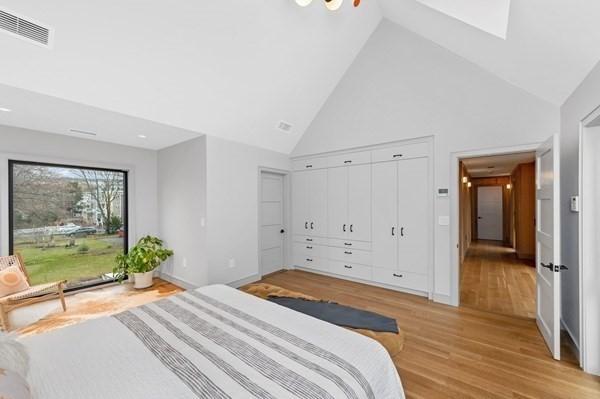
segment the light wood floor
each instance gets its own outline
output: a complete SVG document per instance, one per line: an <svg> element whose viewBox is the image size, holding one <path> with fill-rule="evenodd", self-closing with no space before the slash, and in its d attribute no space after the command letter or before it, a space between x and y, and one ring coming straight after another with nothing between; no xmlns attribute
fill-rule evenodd
<svg viewBox="0 0 600 399"><path fill-rule="evenodd" d="M572 356L567 355L565 360L558 362L552 359L538 331L534 320L507 316L464 307L458 308L433 303L424 298L357 283L300 271L286 271L266 277L263 282L363 309L374 311L396 319L400 328L406 333L405 349L393 359L399 372L408 398L434 399L439 398L510 398L577 399L600 398L600 379L583 373L578 367Z"/></svg>
<svg viewBox="0 0 600 399"><path fill-rule="evenodd" d="M535 318L536 305L535 301L536 279L536 271L532 261L518 259L514 250L505 246L501 242L493 241L474 241L469 248L461 269L460 301L462 306L466 306L488 311L528 318Z"/></svg>

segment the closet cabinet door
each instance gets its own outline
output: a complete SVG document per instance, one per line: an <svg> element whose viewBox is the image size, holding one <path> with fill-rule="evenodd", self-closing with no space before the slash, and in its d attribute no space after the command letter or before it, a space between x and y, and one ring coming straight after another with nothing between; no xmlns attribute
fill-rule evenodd
<svg viewBox="0 0 600 399"><path fill-rule="evenodd" d="M310 235L309 226L309 193L310 189L309 180L309 174L312 172L295 172L292 177L292 221L294 234L301 235Z"/></svg>
<svg viewBox="0 0 600 399"><path fill-rule="evenodd" d="M327 191L328 201L328 237L338 239L347 239L349 229L348 214L348 167L337 167L328 169L328 187Z"/></svg>
<svg viewBox="0 0 600 399"><path fill-rule="evenodd" d="M427 188L429 163L427 158L417 158L398 162L398 222L399 234L398 238L399 248L399 270L416 273L427 274L429 261L428 250L428 226L430 222L428 215L429 201Z"/></svg>
<svg viewBox="0 0 600 399"><path fill-rule="evenodd" d="M373 253L372 258L374 267L397 270L398 264L398 227L397 223L398 217L397 186L398 183L397 162L384 162L372 165L372 249Z"/></svg>
<svg viewBox="0 0 600 399"><path fill-rule="evenodd" d="M353 166L348 167L348 235L347 237L352 240L363 241L371 241L371 211L372 207L371 194L371 164L365 164L367 165Z"/></svg>
<svg viewBox="0 0 600 399"><path fill-rule="evenodd" d="M309 176L309 214L310 216L308 220L309 224L309 230L308 234L319 236L327 236L327 222L328 218L327 211L327 200L328 180L327 169L323 169L307 172Z"/></svg>

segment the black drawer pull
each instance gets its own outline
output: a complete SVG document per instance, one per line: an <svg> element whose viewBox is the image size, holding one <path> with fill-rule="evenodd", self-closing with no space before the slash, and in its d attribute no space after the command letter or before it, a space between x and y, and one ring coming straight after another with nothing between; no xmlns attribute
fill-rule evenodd
<svg viewBox="0 0 600 399"><path fill-rule="evenodd" d="M310 225L310 229L313 230L314 228L314 222L311 222Z"/></svg>
<svg viewBox="0 0 600 399"><path fill-rule="evenodd" d="M393 275L394 277L403 278L403 275L394 273Z"/></svg>
<svg viewBox="0 0 600 399"><path fill-rule="evenodd" d="M352 160L348 160L344 161L344 164L348 164L352 163Z"/></svg>
<svg viewBox="0 0 600 399"><path fill-rule="evenodd" d="M314 166L310 164L305 166L307 167L305 168L311 168Z"/></svg>
<svg viewBox="0 0 600 399"><path fill-rule="evenodd" d="M392 156L394 157L392 158L396 158L401 157L404 155L402 154L396 154Z"/></svg>
<svg viewBox="0 0 600 399"><path fill-rule="evenodd" d="M343 224L343 230L342 228L343 232L346 232L346 224Z"/></svg>
<svg viewBox="0 0 600 399"><path fill-rule="evenodd" d="M350 232L353 232L353 224L351 224L350 227Z"/></svg>
<svg viewBox="0 0 600 399"><path fill-rule="evenodd" d="M353 267L348 265L344 265L344 267L348 269L352 269Z"/></svg>
<svg viewBox="0 0 600 399"><path fill-rule="evenodd" d="M311 262L313 262L313 259L307 258L306 261Z"/></svg>
<svg viewBox="0 0 600 399"><path fill-rule="evenodd" d="M350 255L353 253L349 251L345 251L344 253Z"/></svg>
<svg viewBox="0 0 600 399"><path fill-rule="evenodd" d="M306 241L312 242L313 240L314 239L308 238L306 238Z"/></svg>
<svg viewBox="0 0 600 399"><path fill-rule="evenodd" d="M395 236L395 227L392 227L391 234L393 236Z"/></svg>
<svg viewBox="0 0 600 399"><path fill-rule="evenodd" d="M305 229L308 229L308 222L305 222Z"/></svg>
<svg viewBox="0 0 600 399"><path fill-rule="evenodd" d="M307 249L313 249L313 247L311 246L306 246Z"/></svg>
<svg viewBox="0 0 600 399"><path fill-rule="evenodd" d="M352 246L352 243L344 243L345 246Z"/></svg>

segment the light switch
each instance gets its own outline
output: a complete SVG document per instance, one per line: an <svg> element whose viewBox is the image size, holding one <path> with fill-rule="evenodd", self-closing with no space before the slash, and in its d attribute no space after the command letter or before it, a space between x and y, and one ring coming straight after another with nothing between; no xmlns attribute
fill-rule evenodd
<svg viewBox="0 0 600 399"><path fill-rule="evenodd" d="M438 224L441 226L449 226L450 222L450 220L449 216L439 216L438 220Z"/></svg>

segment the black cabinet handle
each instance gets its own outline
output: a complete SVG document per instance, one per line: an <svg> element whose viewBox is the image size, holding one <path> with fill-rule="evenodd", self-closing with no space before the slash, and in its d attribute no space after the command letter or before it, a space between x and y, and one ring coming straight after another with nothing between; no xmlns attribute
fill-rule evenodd
<svg viewBox="0 0 600 399"><path fill-rule="evenodd" d="M400 230L400 233L401 237L404 237L404 228L403 226Z"/></svg>
<svg viewBox="0 0 600 399"><path fill-rule="evenodd" d="M351 224L350 227L350 232L353 232L353 224Z"/></svg>
<svg viewBox="0 0 600 399"><path fill-rule="evenodd" d="M344 224L343 227L343 232L346 232L346 224Z"/></svg>
<svg viewBox="0 0 600 399"><path fill-rule="evenodd" d="M306 164L306 168L311 168L314 166L311 164L307 165Z"/></svg>
<svg viewBox="0 0 600 399"><path fill-rule="evenodd" d="M306 238L306 241L311 242L314 240L310 238Z"/></svg>
<svg viewBox="0 0 600 399"><path fill-rule="evenodd" d="M311 262L313 262L313 259L307 258L306 261Z"/></svg>
<svg viewBox="0 0 600 399"><path fill-rule="evenodd" d="M344 161L344 164L348 164L352 163L352 160L348 160Z"/></svg>
<svg viewBox="0 0 600 399"><path fill-rule="evenodd" d="M306 246L307 249L313 249L313 247L311 246Z"/></svg>
<svg viewBox="0 0 600 399"><path fill-rule="evenodd" d="M343 253L350 255L353 253L350 251L346 251Z"/></svg>
<svg viewBox="0 0 600 399"><path fill-rule="evenodd" d="M344 265L344 267L348 269L352 269L353 267L348 265Z"/></svg>
<svg viewBox="0 0 600 399"><path fill-rule="evenodd" d="M352 246L352 243L344 243L345 246Z"/></svg>
<svg viewBox="0 0 600 399"><path fill-rule="evenodd" d="M392 227L391 231L391 235L394 236L395 236L395 227Z"/></svg>
<svg viewBox="0 0 600 399"><path fill-rule="evenodd" d="M403 156L403 154L397 154L393 155L393 158L398 158Z"/></svg>
<svg viewBox="0 0 600 399"><path fill-rule="evenodd" d="M400 274L393 273L393 275L394 277L403 278L403 276L404 275Z"/></svg>
<svg viewBox="0 0 600 399"><path fill-rule="evenodd" d="M314 228L314 222L311 222L310 225L310 229L313 230Z"/></svg>
<svg viewBox="0 0 600 399"><path fill-rule="evenodd" d="M305 229L308 229L308 222L305 222Z"/></svg>

